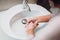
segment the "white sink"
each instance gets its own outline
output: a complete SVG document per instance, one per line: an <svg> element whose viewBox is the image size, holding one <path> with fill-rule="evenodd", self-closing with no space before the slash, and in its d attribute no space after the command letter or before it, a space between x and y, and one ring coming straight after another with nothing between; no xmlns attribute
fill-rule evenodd
<svg viewBox="0 0 60 40"><path fill-rule="evenodd" d="M12 26L16 21L24 18L36 17L36 16L43 16L43 15L47 15L45 13L50 13L44 8L40 6L35 4L29 4L31 10L31 12L28 12L23 9L21 4L14 6L11 8L7 10L6 10L6 12L5 12L0 15L0 23L2 30L9 36L16 39L27 39L27 37L21 36L21 37L20 36L16 36L15 32L12 30ZM26 25L22 24L22 26L20 26L20 29L22 29L22 27L24 27ZM23 30L25 30L24 32L21 32L24 33L26 31L24 28ZM40 28L40 25L43 25L43 24L41 24L39 25ZM21 25L21 24L20 25ZM17 34L18 35L18 34ZM20 35L21 35L21 34ZM23 35L23 34L22 35Z"/></svg>

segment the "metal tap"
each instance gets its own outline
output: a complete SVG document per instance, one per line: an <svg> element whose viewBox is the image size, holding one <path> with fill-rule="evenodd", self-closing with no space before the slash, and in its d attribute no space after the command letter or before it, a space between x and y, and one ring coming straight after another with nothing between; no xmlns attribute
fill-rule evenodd
<svg viewBox="0 0 60 40"><path fill-rule="evenodd" d="M28 4L28 0L23 0L23 9L27 9L28 11L32 11L31 10Z"/></svg>

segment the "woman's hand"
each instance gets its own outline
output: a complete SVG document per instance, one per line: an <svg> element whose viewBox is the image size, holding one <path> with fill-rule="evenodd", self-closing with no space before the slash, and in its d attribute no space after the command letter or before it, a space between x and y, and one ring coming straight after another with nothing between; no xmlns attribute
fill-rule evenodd
<svg viewBox="0 0 60 40"><path fill-rule="evenodd" d="M36 25L32 22L28 23L25 25L26 30L27 28L27 33L30 38L33 38L35 34L35 32L34 31L37 25Z"/></svg>
<svg viewBox="0 0 60 40"><path fill-rule="evenodd" d="M51 19L51 15L47 15L45 16L41 16L35 17L28 19L28 23L32 22L36 25L41 22L47 22Z"/></svg>
<svg viewBox="0 0 60 40"><path fill-rule="evenodd" d="M32 22L29 23L28 22L25 26L27 30L33 29L34 30L35 29L37 25Z"/></svg>
<svg viewBox="0 0 60 40"><path fill-rule="evenodd" d="M35 26L37 26L40 21L39 17L33 17L35 18L31 18L27 20L29 24L30 23L32 23L30 22L34 23Z"/></svg>

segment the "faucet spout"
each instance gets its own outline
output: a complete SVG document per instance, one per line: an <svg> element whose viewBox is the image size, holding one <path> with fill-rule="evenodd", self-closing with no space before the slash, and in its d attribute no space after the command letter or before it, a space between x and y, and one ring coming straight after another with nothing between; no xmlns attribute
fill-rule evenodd
<svg viewBox="0 0 60 40"><path fill-rule="evenodd" d="M28 0L23 0L23 9L27 9L28 11L32 11L31 10L28 4Z"/></svg>

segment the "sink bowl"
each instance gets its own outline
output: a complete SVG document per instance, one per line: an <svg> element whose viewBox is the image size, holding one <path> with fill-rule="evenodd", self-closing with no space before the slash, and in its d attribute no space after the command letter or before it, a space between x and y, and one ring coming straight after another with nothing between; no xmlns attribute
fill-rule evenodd
<svg viewBox="0 0 60 40"><path fill-rule="evenodd" d="M25 11L22 6L21 4L14 6L11 8L7 10L5 11L7 12L5 12L0 15L0 20L1 18L0 23L2 29L5 33L6 34L11 37L17 39L29 39L26 37L28 37L26 32L25 25L21 23L22 18L23 19L26 19L38 16L43 16L48 14L46 13L51 13L49 12L44 8L38 5L34 4L29 4L30 8L31 8L31 12ZM40 27L46 23L43 23L42 25L42 23L37 27Z"/></svg>

